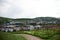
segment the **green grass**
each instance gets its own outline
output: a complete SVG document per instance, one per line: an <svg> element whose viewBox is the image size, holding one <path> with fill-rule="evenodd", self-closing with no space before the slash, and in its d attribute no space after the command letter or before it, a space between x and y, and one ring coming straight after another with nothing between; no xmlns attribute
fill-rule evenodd
<svg viewBox="0 0 60 40"><path fill-rule="evenodd" d="M12 32L8 32L8 33L15 34L24 34L24 31L16 31Z"/></svg>
<svg viewBox="0 0 60 40"><path fill-rule="evenodd" d="M55 35L49 39L46 40L60 40L60 35Z"/></svg>
<svg viewBox="0 0 60 40"><path fill-rule="evenodd" d="M0 32L0 40L26 40L24 37L12 34L3 32Z"/></svg>
<svg viewBox="0 0 60 40"><path fill-rule="evenodd" d="M58 29L45 29L43 30L42 28L41 30L33 31L25 31L25 33L36 36L46 40L50 40L51 38L51 40L56 38L57 40L58 38L58 36L54 36L56 35L60 35L60 30ZM59 38L59 39L60 39L60 38Z"/></svg>
<svg viewBox="0 0 60 40"><path fill-rule="evenodd" d="M40 38L45 39L45 40L60 40L60 29L41 29L41 30L35 30L35 31L17 31L17 32L9 32L9 33L5 33L3 32L3 33L0 33L0 35L1 37L0 38L1 40L27 40L21 36L17 36L12 34L29 34L34 36L36 36ZM3 34L1 35L1 34ZM4 35L2 36L2 35Z"/></svg>

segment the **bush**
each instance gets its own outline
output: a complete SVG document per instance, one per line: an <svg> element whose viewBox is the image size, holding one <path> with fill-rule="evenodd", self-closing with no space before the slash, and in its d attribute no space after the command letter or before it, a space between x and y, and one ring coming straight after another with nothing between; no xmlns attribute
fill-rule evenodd
<svg viewBox="0 0 60 40"><path fill-rule="evenodd" d="M52 37L57 34L60 34L59 30L60 32L60 30L56 29L42 29L40 30L39 30L35 31L37 30L33 31L26 31L27 34L33 35L39 37L43 39L47 39L46 40L51 38Z"/></svg>
<svg viewBox="0 0 60 40"><path fill-rule="evenodd" d="M55 35L49 39L47 40L60 40L60 35Z"/></svg>

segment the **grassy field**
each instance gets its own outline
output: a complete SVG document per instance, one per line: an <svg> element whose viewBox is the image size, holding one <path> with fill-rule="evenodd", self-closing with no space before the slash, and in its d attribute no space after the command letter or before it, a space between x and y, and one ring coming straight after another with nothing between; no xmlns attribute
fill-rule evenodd
<svg viewBox="0 0 60 40"><path fill-rule="evenodd" d="M45 30L41 29L43 30L33 31L25 31L25 33L35 36L39 37L46 40L58 40L59 39L60 40L59 36L60 38L60 30L58 29L43 29Z"/></svg>
<svg viewBox="0 0 60 40"><path fill-rule="evenodd" d="M0 40L27 40L25 38L21 36L17 36L13 34L2 32L0 32Z"/></svg>
<svg viewBox="0 0 60 40"><path fill-rule="evenodd" d="M43 29L39 30L29 31L23 31L11 32L7 33L3 32L4 33L0 32L0 40L27 40L21 36L12 35L15 34L28 34L39 37L40 38L47 40L60 40L60 29Z"/></svg>
<svg viewBox="0 0 60 40"><path fill-rule="evenodd" d="M47 40L60 40L60 29L42 29L40 30L28 31L21 31L15 32L11 32L9 33L16 34L28 34L39 37L40 38Z"/></svg>

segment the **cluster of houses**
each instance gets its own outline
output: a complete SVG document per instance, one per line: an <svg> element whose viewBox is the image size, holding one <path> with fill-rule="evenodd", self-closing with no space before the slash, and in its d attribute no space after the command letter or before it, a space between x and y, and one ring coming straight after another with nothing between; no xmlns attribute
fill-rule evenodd
<svg viewBox="0 0 60 40"><path fill-rule="evenodd" d="M49 22L45 21L36 22L35 20L31 19L21 19L20 21L18 20L12 20L6 23L4 23L1 27L0 25L0 29L1 31L10 32L23 30L39 30L41 28L48 28L46 27L51 28L53 27L54 29L54 26L47 26L45 27L44 25L44 27L41 25L39 25L44 23L47 24L52 23L56 24L56 21L51 22L53 21L50 22L49 20ZM60 26L57 27L60 28ZM56 27L56 26L55 25L55 27Z"/></svg>
<svg viewBox="0 0 60 40"><path fill-rule="evenodd" d="M24 20L22 21L11 21L7 23L4 23L2 27L0 27L0 29L1 31L10 32L22 30L36 30L40 29L41 26L39 24L32 20L26 20L28 21Z"/></svg>

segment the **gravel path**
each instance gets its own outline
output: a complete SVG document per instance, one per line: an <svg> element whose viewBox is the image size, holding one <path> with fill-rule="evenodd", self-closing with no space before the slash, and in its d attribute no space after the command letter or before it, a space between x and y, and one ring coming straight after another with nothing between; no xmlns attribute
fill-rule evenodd
<svg viewBox="0 0 60 40"><path fill-rule="evenodd" d="M31 35L25 34L18 34L16 35L21 35L27 39L28 40L43 40L39 38Z"/></svg>

